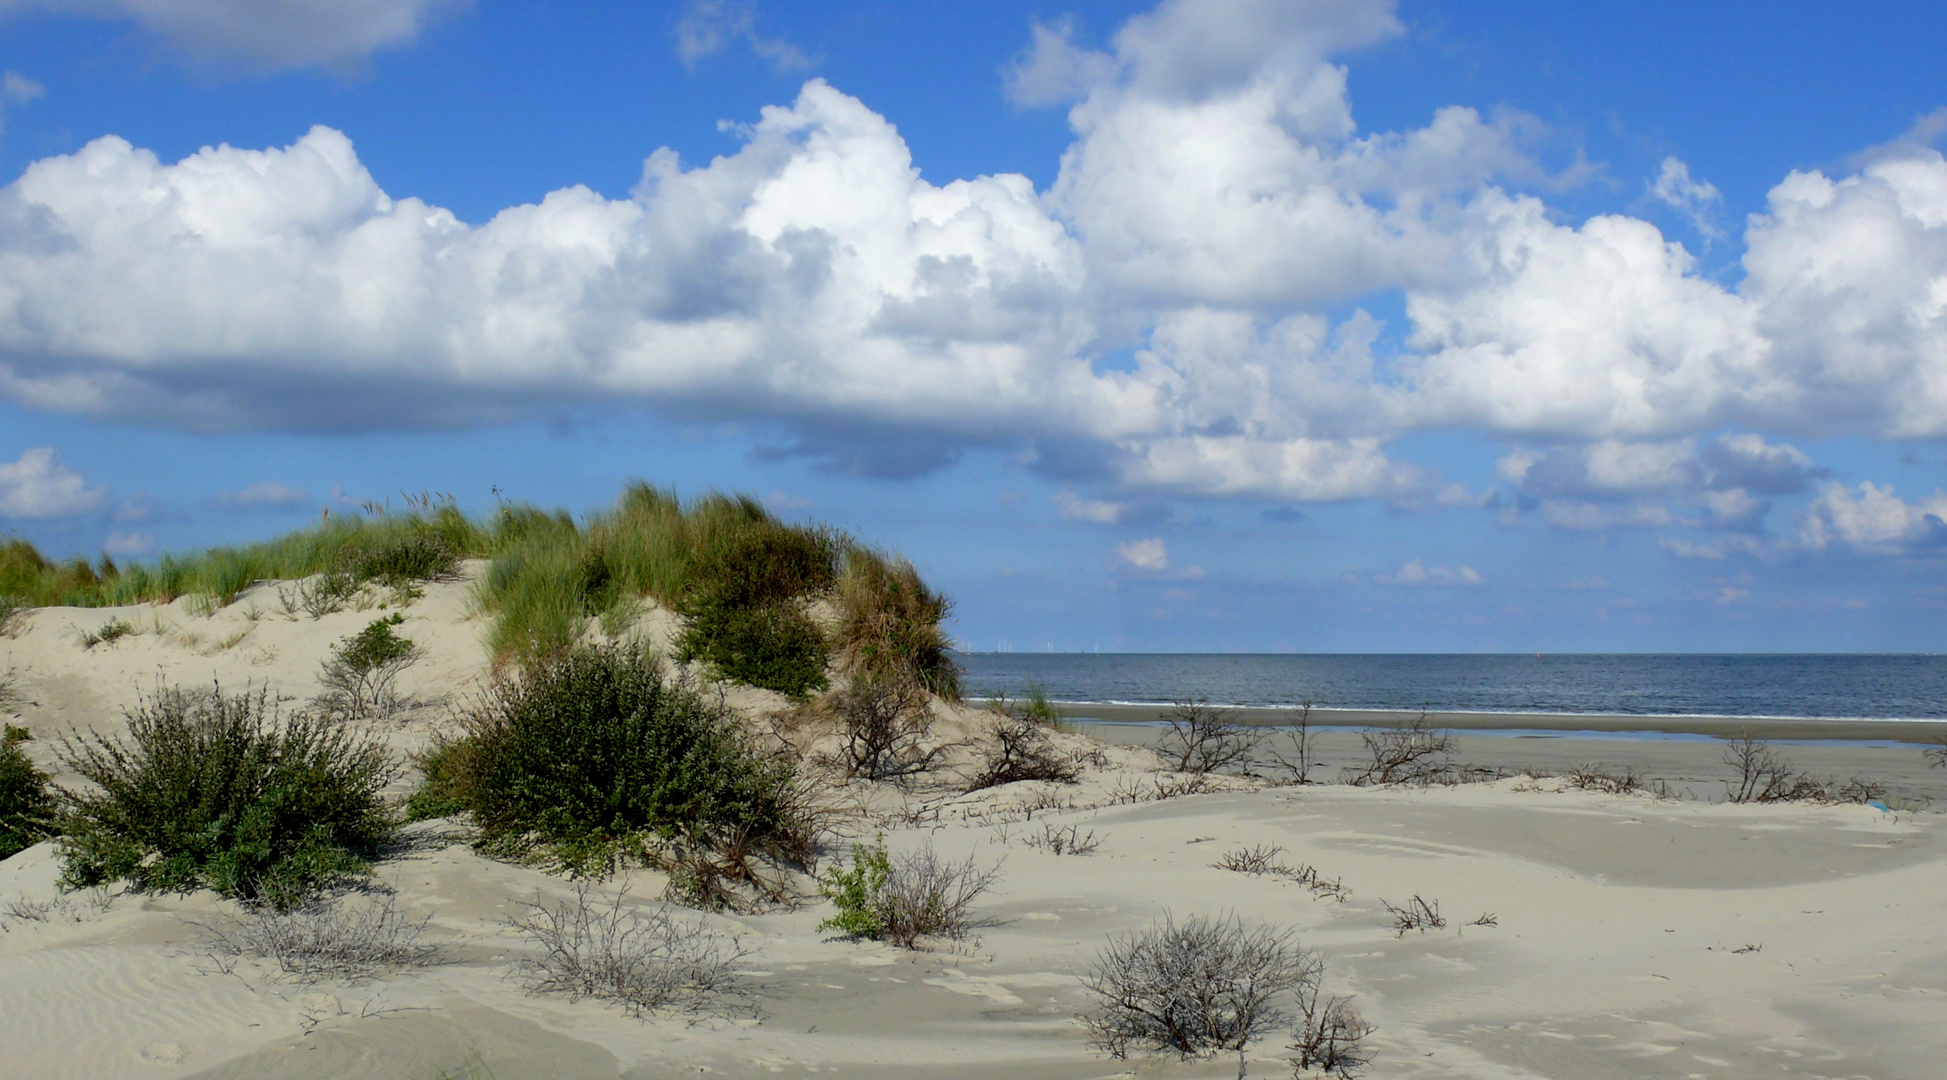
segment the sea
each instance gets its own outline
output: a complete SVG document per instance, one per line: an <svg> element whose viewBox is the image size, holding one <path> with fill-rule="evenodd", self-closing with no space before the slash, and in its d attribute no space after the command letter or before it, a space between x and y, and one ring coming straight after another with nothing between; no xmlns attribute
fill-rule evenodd
<svg viewBox="0 0 1947 1080"><path fill-rule="evenodd" d="M1312 706L1324 708L1504 713L1898 720L1947 719L1947 656L1903 654L1770 655L1642 654L1214 654L970 653L955 654L963 672L963 693L971 697L1020 696L1034 686L1057 701L1145 704L1203 699L1215 704L1245 707Z"/></svg>

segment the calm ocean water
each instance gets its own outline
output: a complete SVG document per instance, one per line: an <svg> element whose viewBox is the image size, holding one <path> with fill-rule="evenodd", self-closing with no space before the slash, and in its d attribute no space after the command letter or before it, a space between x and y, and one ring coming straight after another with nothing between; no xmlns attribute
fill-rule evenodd
<svg viewBox="0 0 1947 1080"><path fill-rule="evenodd" d="M1947 718L1947 657L1924 655L1314 655L958 653L968 696L1017 695L1034 683L1056 700L1147 703L1196 698L1237 706L1285 706L1309 702L1318 707L1453 711L1759 717L1930 719Z"/></svg>

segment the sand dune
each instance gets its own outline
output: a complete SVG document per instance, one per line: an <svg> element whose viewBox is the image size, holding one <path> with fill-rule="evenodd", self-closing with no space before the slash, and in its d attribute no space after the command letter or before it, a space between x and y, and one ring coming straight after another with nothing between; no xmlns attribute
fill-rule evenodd
<svg viewBox="0 0 1947 1080"><path fill-rule="evenodd" d="M1075 1015L1089 1005L1078 981L1106 940L1164 915L1230 912L1291 927L1325 957L1327 990L1351 994L1374 1025L1372 1077L1938 1077L1947 1039L1947 851L1934 812L1604 796L1527 778L1418 790L1238 784L1209 794L1116 804L1154 781L1152 755L1117 746L1077 785L1028 784L969 795L865 785L844 793L843 833L1003 866L975 938L917 952L836 938L816 926L832 909L821 902L756 915L697 915L755 947L746 977L761 988L755 1016L635 1019L603 1003L525 994L507 962L533 946L505 923L526 899L568 896L563 878L479 857L456 821L421 822L375 877L447 947L446 962L360 982L297 983L250 959L223 971L199 937L236 910L215 897L60 894L48 844L0 863L0 1076L101 1078L498 1077L796 1076L1037 1078L1237 1076L1238 1060L1112 1059L1091 1050ZM110 611L44 610L0 651L32 703L21 710L36 761L52 765L52 740L71 731L109 731L155 681L257 683L303 699L330 647L377 612L285 618L269 585L211 616L178 605ZM449 702L474 690L488 669L463 582L431 586L399 630L428 649L405 689L429 704L387 727L400 751L421 745ZM1342 903L1286 878L1216 869L1219 856L1250 845L1276 845L1287 865L1309 864L1350 890ZM1646 755L1710 788L1715 745L1657 742ZM1439 904L1446 928L1397 935L1382 904L1417 896ZM1097 836L1094 854L1057 856L1029 841L1067 824ZM1255 1045L1246 1063L1252 1076L1290 1075L1278 1039ZM120 616L143 632L85 649L80 635ZM655 905L662 877L645 871L630 878L628 902ZM1518 741L1475 739L1465 750L1476 761ZM971 731L979 717L949 711L942 726ZM735 697L750 711L778 703L761 694Z"/></svg>

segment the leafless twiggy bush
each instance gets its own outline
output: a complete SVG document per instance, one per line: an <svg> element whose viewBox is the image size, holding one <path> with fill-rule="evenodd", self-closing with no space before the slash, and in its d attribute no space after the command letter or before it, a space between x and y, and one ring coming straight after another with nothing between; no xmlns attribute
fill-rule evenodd
<svg viewBox="0 0 1947 1080"><path fill-rule="evenodd" d="M646 913L625 900L626 882L619 884L613 899L598 893L586 879L576 882L574 895L551 906L537 898L524 904L525 911L509 920L510 926L541 946L541 954L516 961L512 968L531 994L564 993L574 1002L587 997L614 1003L638 1018L654 1013L722 1014L738 1010L756 994L738 968L753 952L738 938L721 932L702 919L679 920L666 904Z"/></svg>
<svg viewBox="0 0 1947 1080"><path fill-rule="evenodd" d="M1416 894L1405 905L1395 905L1382 898L1380 902L1392 918L1397 937L1403 937L1406 932L1417 931L1423 934L1429 929L1443 929L1448 923L1440 913L1438 900L1428 902Z"/></svg>
<svg viewBox="0 0 1947 1080"><path fill-rule="evenodd" d="M1211 864L1215 868L1256 875L1271 873L1287 874L1290 868L1277 858L1285 851L1280 845L1259 844L1249 848L1241 848L1227 853Z"/></svg>
<svg viewBox="0 0 1947 1080"><path fill-rule="evenodd" d="M917 680L898 673L881 675L853 674L846 687L832 694L829 701L843 723L845 738L839 763L848 776L879 780L910 776L932 767L941 749L924 749L921 743L930 730L931 714L925 690Z"/></svg>
<svg viewBox="0 0 1947 1080"><path fill-rule="evenodd" d="M1734 803L1808 802L1827 803L1861 803L1884 798L1887 789L1881 781L1855 776L1841 783L1833 778L1798 771L1782 756L1773 751L1768 742L1755 738L1748 731L1728 742L1723 753L1723 762L1733 770L1734 780L1727 782L1727 798Z"/></svg>
<svg viewBox="0 0 1947 1080"><path fill-rule="evenodd" d="M892 860L881 891L884 939L905 948L915 948L923 937L962 940L981 924L974 910L974 902L1000 879L1001 866L982 867L971 854L963 861L942 860L929 844L920 849Z"/></svg>
<svg viewBox="0 0 1947 1080"><path fill-rule="evenodd" d="M1273 757L1284 772L1289 783L1301 786L1310 783L1310 773L1318 765L1315 737L1311 729L1309 720L1312 704L1306 701L1300 708L1298 721L1292 728L1294 747L1291 757L1273 750Z"/></svg>
<svg viewBox="0 0 1947 1080"><path fill-rule="evenodd" d="M1157 747L1171 770L1199 777L1246 763L1263 740L1268 732L1237 723L1232 711L1211 707L1206 700L1178 701L1163 719L1169 729Z"/></svg>
<svg viewBox="0 0 1947 1080"><path fill-rule="evenodd" d="M1098 850L1102 841L1090 830L1083 832L1077 823L1060 826L1045 822L1041 834L1028 836L1023 839L1028 847L1046 850L1053 855L1087 856Z"/></svg>
<svg viewBox="0 0 1947 1080"><path fill-rule="evenodd" d="M1475 919L1469 922L1467 925L1481 927L1498 927L1498 919L1497 915L1491 912L1484 912Z"/></svg>
<svg viewBox="0 0 1947 1080"><path fill-rule="evenodd" d="M1261 1034L1281 1025L1288 1016L1282 1004L1293 990L1315 989L1322 975L1322 962L1313 951L1299 947L1291 931L1263 925L1248 925L1236 917L1191 916L1179 922L1166 913L1162 921L1134 934L1112 938L1081 983L1095 1004L1082 1018L1094 1046L1120 1059L1133 1050L1174 1051L1185 1058L1243 1048Z"/></svg>
<svg viewBox="0 0 1947 1080"><path fill-rule="evenodd" d="M1435 783L1454 772L1452 757L1455 746L1452 732L1432 726L1424 712L1406 724L1388 728L1369 729L1361 732L1361 739L1372 760L1362 772L1352 773L1348 770L1347 782L1360 785L1423 784Z"/></svg>
<svg viewBox="0 0 1947 1080"><path fill-rule="evenodd" d="M1308 889L1315 898L1331 898L1343 904L1352 893L1339 878L1326 879L1310 863L1292 867L1277 857L1284 851L1281 846L1260 844L1248 849L1240 849L1227 853L1211 865L1216 868L1255 875L1274 875L1286 878Z"/></svg>
<svg viewBox="0 0 1947 1080"><path fill-rule="evenodd" d="M1314 983L1299 986L1297 993L1298 1022L1293 1031L1294 1042L1287 1048L1294 1053L1291 1061L1295 1077L1311 1070L1351 1078L1370 1063L1373 1053L1361 1044L1375 1030L1351 1006L1351 997L1321 997L1318 985Z"/></svg>
<svg viewBox="0 0 1947 1080"><path fill-rule="evenodd" d="M969 783L967 790L974 791L1021 781L1052 781L1071 784L1079 776L1077 762L1055 751L1044 724L1031 715L1001 712L995 717L992 733L994 742L985 754L979 771Z"/></svg>
<svg viewBox="0 0 1947 1080"><path fill-rule="evenodd" d="M338 895L320 897L308 904L282 912L267 906L250 905L231 928L202 925L201 942L217 958L253 957L271 962L284 974L308 983L327 978L356 981L401 968L430 966L446 961L446 949L423 938L431 916L414 920L398 908L395 896L387 894L360 902Z"/></svg>

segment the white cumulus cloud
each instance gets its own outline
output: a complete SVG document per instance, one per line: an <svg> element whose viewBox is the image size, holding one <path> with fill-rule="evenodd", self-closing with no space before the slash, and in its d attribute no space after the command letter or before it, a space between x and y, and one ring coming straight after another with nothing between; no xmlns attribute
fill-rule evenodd
<svg viewBox="0 0 1947 1080"><path fill-rule="evenodd" d="M1377 575L1374 579L1377 584L1414 586L1421 585L1478 585L1484 580L1474 568L1464 566L1453 568L1442 566L1426 567L1421 560L1411 560L1403 564L1391 573Z"/></svg>
<svg viewBox="0 0 1947 1080"><path fill-rule="evenodd" d="M19 519L49 519L75 516L99 509L106 500L106 487L88 485L83 475L61 464L52 447L26 449L14 463L0 462L0 517Z"/></svg>
<svg viewBox="0 0 1947 1080"><path fill-rule="evenodd" d="M1165 541L1159 538L1152 538L1129 541L1116 546L1113 551L1118 560L1129 567L1146 572L1161 573L1171 569Z"/></svg>
<svg viewBox="0 0 1947 1080"><path fill-rule="evenodd" d="M1652 495L1694 499L1720 528L1753 529L1760 496L1802 493L1822 474L1783 438L1947 436L1947 159L1915 139L1866 154L1849 174L1791 173L1747 226L1743 281L1727 289L1649 222L1617 213L1568 222L1531 191L1554 183L1529 153L1540 122L1452 105L1407 131L1363 132L1355 125L1342 53L1401 32L1391 0L1166 0L1088 49L1072 23L1041 23L1005 79L1018 103L1070 102L1074 139L1047 191L1016 174L925 180L893 125L866 104L814 79L790 103L764 109L737 151L696 166L657 149L626 197L569 186L475 224L377 183L342 132L319 126L282 149L209 148L172 163L112 135L32 164L0 197L0 393L35 408L217 428L414 428L489 422L581 400L637 403L679 417L769 420L792 432L787 448L848 469L902 477L952 462L968 447L1005 447L1052 478L1133 507L1158 498L1435 500L1442 479L1392 456L1397 438L1424 429L1473 429L1529 447L1503 461L1504 474L1563 521L1647 522L1654 512L1612 506ZM678 27L678 48L693 59L755 37L753 8L728 0L701 0ZM345 56L356 26L416 26L439 5L362 1L333 7L318 49ZM266 20L236 4L74 0L64 8L137 17ZM1716 205L1709 186L1673 159L1652 187L1693 209ZM1377 290L1402 293L1408 326L1388 329L1356 305ZM250 9L322 14L325 6L280 0Z"/></svg>
<svg viewBox="0 0 1947 1080"><path fill-rule="evenodd" d="M1863 481L1855 490L1836 483L1826 483L1800 522L1800 541L1808 547L1819 550L1838 543L1868 553L1895 553L1915 544L1947 542L1947 491L1936 489L1930 498L1911 504L1898 496L1891 485L1882 486Z"/></svg>

